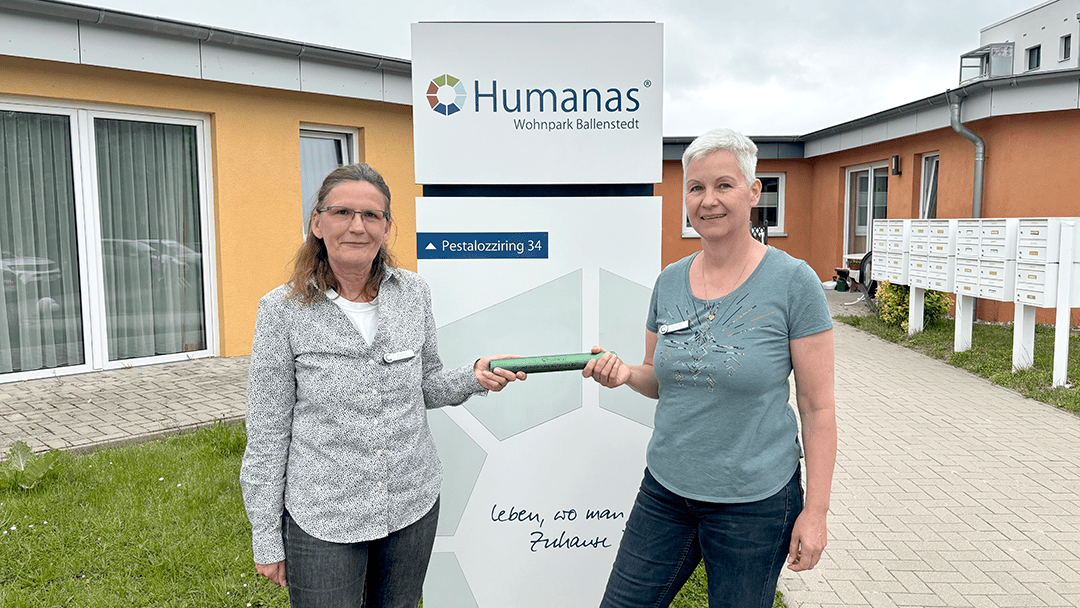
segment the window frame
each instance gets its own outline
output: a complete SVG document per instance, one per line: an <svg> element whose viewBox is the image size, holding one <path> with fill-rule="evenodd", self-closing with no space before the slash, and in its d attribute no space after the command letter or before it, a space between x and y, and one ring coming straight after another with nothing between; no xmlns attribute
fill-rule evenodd
<svg viewBox="0 0 1080 608"><path fill-rule="evenodd" d="M867 171L869 180L869 185L867 205L867 223L864 229L865 233L861 235L866 238L866 251L872 251L872 228L874 200L873 201L875 170L886 170L886 184L888 180L888 161L880 161L854 166L844 167L844 187L843 214L844 220L842 238L844 256L855 255L851 250L852 245L850 241L852 212L851 205L851 178L853 173ZM886 185L886 214L888 207L888 189ZM860 236L858 232L858 226L856 226L856 236ZM861 255L866 252L855 252Z"/></svg>
<svg viewBox="0 0 1080 608"><path fill-rule="evenodd" d="M1026 68L1025 71L1033 71L1041 69L1041 44L1039 45L1035 45L1026 49L1025 54L1025 64Z"/></svg>
<svg viewBox="0 0 1080 608"><path fill-rule="evenodd" d="M768 237L782 237L787 236L784 228L786 185L786 172L760 172L756 174L756 179L767 178L778 178L777 226L769 226L768 231ZM687 210L685 204L685 192L683 192L682 211L682 238L700 238L700 236L689 222Z"/></svg>
<svg viewBox="0 0 1080 608"><path fill-rule="evenodd" d="M173 362L218 355L220 351L215 226L211 169L213 160L209 134L211 121L208 115L153 109L134 109L102 104L53 99L32 100L0 94L0 111L9 111L68 116L70 120L75 221L83 331L84 364L0 374L0 384L39 378ZM203 312L205 316L206 346L200 350L112 361L108 360L107 325L101 233L101 212L98 190L97 160L93 122L97 118L194 126L196 137L200 225L203 252Z"/></svg>
<svg viewBox="0 0 1080 608"><path fill-rule="evenodd" d="M360 130L356 128L308 123L301 122L298 134L298 151L300 140L305 137L320 139L327 139L340 142L345 153L344 164L359 162L359 146ZM308 203L305 193L301 192L301 235L306 238L307 212L304 207ZM303 171L303 163L301 157L301 172ZM303 175L301 174L301 183L303 183Z"/></svg>
<svg viewBox="0 0 1080 608"><path fill-rule="evenodd" d="M1059 62L1070 61L1072 54L1072 36L1071 33L1063 35L1059 38Z"/></svg>
<svg viewBox="0 0 1080 608"><path fill-rule="evenodd" d="M921 155L920 199L920 208L919 215L920 219L934 219L927 217L929 201L928 198L928 179L934 179L933 183L935 202L935 219L936 217L936 203L940 165L940 152L928 152ZM933 160L933 168L932 175L928 175L927 168L927 163Z"/></svg>

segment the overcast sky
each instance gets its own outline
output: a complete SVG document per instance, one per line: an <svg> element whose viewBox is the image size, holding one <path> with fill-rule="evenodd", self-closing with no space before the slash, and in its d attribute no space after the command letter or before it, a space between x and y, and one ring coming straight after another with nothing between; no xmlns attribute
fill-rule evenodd
<svg viewBox="0 0 1080 608"><path fill-rule="evenodd" d="M692 136L717 126L729 126L750 135L801 135L946 91L958 85L960 54L980 47L980 29L1039 4L1038 0L928 0L877 2L858 0L721 1L711 0L472 0L390 0L386 1L308 0L74 0L79 3L297 41L410 60L410 24L419 21L654 21L664 24L665 56L665 136Z"/></svg>

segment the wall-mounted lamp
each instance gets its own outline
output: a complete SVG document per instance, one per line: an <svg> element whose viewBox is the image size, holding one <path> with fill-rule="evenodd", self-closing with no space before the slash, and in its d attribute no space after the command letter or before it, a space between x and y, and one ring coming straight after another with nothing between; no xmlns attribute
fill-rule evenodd
<svg viewBox="0 0 1080 608"><path fill-rule="evenodd" d="M898 155L893 155L891 159L891 175L901 175L900 164L900 159Z"/></svg>

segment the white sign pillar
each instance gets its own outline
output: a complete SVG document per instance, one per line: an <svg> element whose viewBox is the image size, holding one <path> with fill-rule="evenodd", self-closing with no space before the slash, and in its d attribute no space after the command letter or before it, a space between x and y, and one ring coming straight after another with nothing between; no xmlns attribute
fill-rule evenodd
<svg viewBox="0 0 1080 608"><path fill-rule="evenodd" d="M444 365L464 365L483 355L503 353L527 356L586 352L597 343L636 363L644 357L645 322L652 285L660 269L662 200L651 192L662 179L663 31L657 23L422 23L413 25L413 112L416 181L425 187L416 202L418 271L430 284ZM424 591L424 608L590 608L598 605L641 478L656 404L625 387L608 391L572 372L537 373L499 393L428 413L444 470L439 526Z"/></svg>

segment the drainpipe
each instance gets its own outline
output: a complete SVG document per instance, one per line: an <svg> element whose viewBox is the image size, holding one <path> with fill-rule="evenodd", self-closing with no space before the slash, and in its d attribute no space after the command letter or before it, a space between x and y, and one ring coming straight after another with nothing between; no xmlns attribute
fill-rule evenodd
<svg viewBox="0 0 1080 608"><path fill-rule="evenodd" d="M963 125L961 121L961 108L962 102L960 97L951 91L947 91L950 108L950 119L952 128L958 133L973 143L975 147L975 156L972 213L973 219L982 217L981 209L982 205L983 182L985 159L985 143L982 138Z"/></svg>

